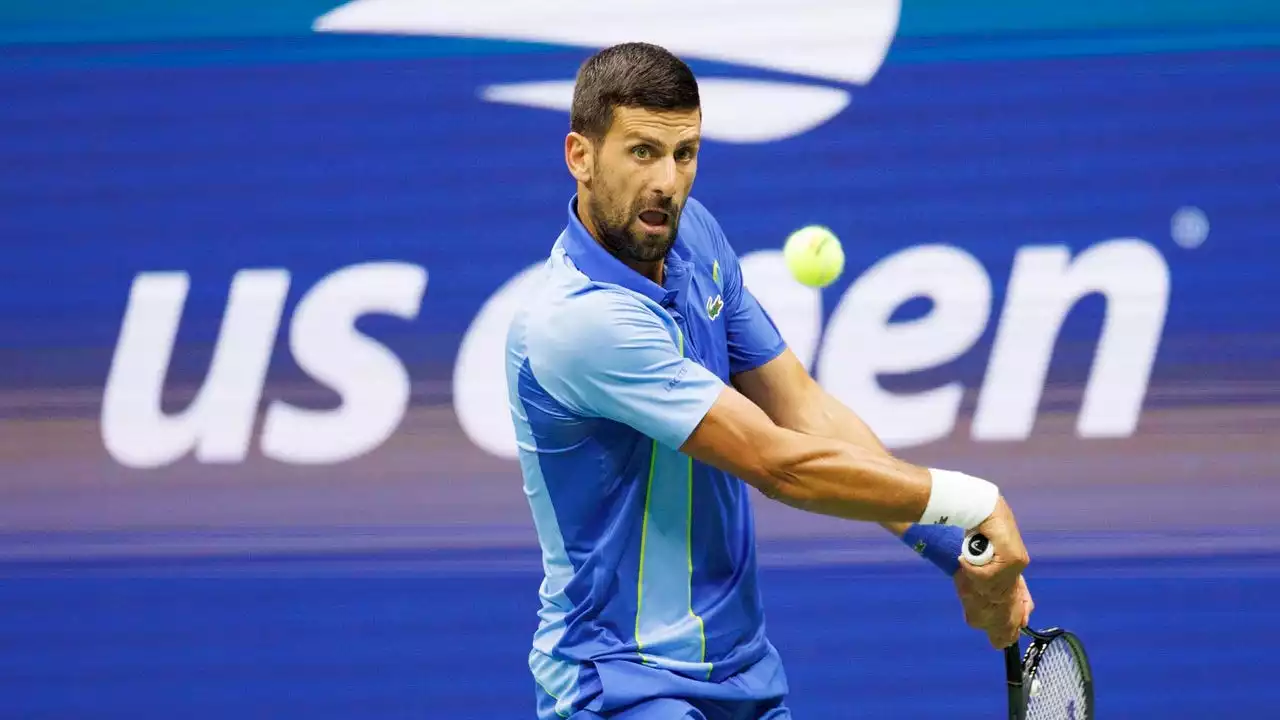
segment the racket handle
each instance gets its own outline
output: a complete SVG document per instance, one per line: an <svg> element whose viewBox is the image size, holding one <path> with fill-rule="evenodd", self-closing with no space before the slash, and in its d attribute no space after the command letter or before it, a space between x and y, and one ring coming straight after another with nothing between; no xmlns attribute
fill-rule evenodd
<svg viewBox="0 0 1280 720"><path fill-rule="evenodd" d="M966 536L962 549L962 555L965 561L976 566L982 566L990 562L994 555L994 546L986 536L980 533L974 533ZM1019 654L1019 645L1016 641L1005 650L1005 658L1008 681L1011 687L1015 687L1020 690L1022 685L1021 674L1021 660Z"/></svg>
<svg viewBox="0 0 1280 720"><path fill-rule="evenodd" d="M965 538L962 548L962 555L965 561L974 566L983 566L989 563L994 557L994 546L986 536L980 533L972 533Z"/></svg>

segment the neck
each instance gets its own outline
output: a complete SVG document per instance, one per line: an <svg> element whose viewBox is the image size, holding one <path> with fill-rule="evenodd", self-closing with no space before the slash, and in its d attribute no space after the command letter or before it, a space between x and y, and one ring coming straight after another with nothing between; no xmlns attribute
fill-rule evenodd
<svg viewBox="0 0 1280 720"><path fill-rule="evenodd" d="M576 212L577 216L587 230L598 244L625 265L658 285L662 284L664 272L664 259L652 261L637 261L620 256L606 245L601 238L601 233L584 207L582 200L583 196L580 192Z"/></svg>
<svg viewBox="0 0 1280 720"><path fill-rule="evenodd" d="M628 259L619 257L620 262L629 267L653 282L658 285L662 285L664 277L664 260L659 260L646 262L629 260Z"/></svg>

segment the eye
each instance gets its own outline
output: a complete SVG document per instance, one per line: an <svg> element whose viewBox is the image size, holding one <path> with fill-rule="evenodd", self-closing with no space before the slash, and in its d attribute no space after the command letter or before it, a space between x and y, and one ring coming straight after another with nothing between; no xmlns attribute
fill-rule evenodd
<svg viewBox="0 0 1280 720"><path fill-rule="evenodd" d="M637 159L646 160L651 157L651 149L646 145L639 145L633 148L632 153Z"/></svg>
<svg viewBox="0 0 1280 720"><path fill-rule="evenodd" d="M678 150L675 154L676 159L681 162L687 162L692 160L696 154L695 150L688 148L683 148Z"/></svg>

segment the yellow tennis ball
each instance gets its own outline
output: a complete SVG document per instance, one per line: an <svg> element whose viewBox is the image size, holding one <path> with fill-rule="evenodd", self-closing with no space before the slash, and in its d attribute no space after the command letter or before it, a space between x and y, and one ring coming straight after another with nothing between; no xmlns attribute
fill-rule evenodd
<svg viewBox="0 0 1280 720"><path fill-rule="evenodd" d="M845 260L842 246L838 238L826 227L811 225L795 231L788 237L784 246L784 259L793 276L801 283L807 286L820 288L828 286L838 278L843 270Z"/></svg>

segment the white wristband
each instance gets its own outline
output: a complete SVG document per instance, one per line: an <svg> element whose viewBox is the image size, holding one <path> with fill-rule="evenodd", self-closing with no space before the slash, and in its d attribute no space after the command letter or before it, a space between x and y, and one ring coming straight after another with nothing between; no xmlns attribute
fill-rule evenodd
<svg viewBox="0 0 1280 720"><path fill-rule="evenodd" d="M931 493L925 510L919 521L921 525L941 524L961 527L966 530L971 530L987 519L993 513L999 498L999 490L996 485L985 480L959 472L931 468L932 486Z"/></svg>

